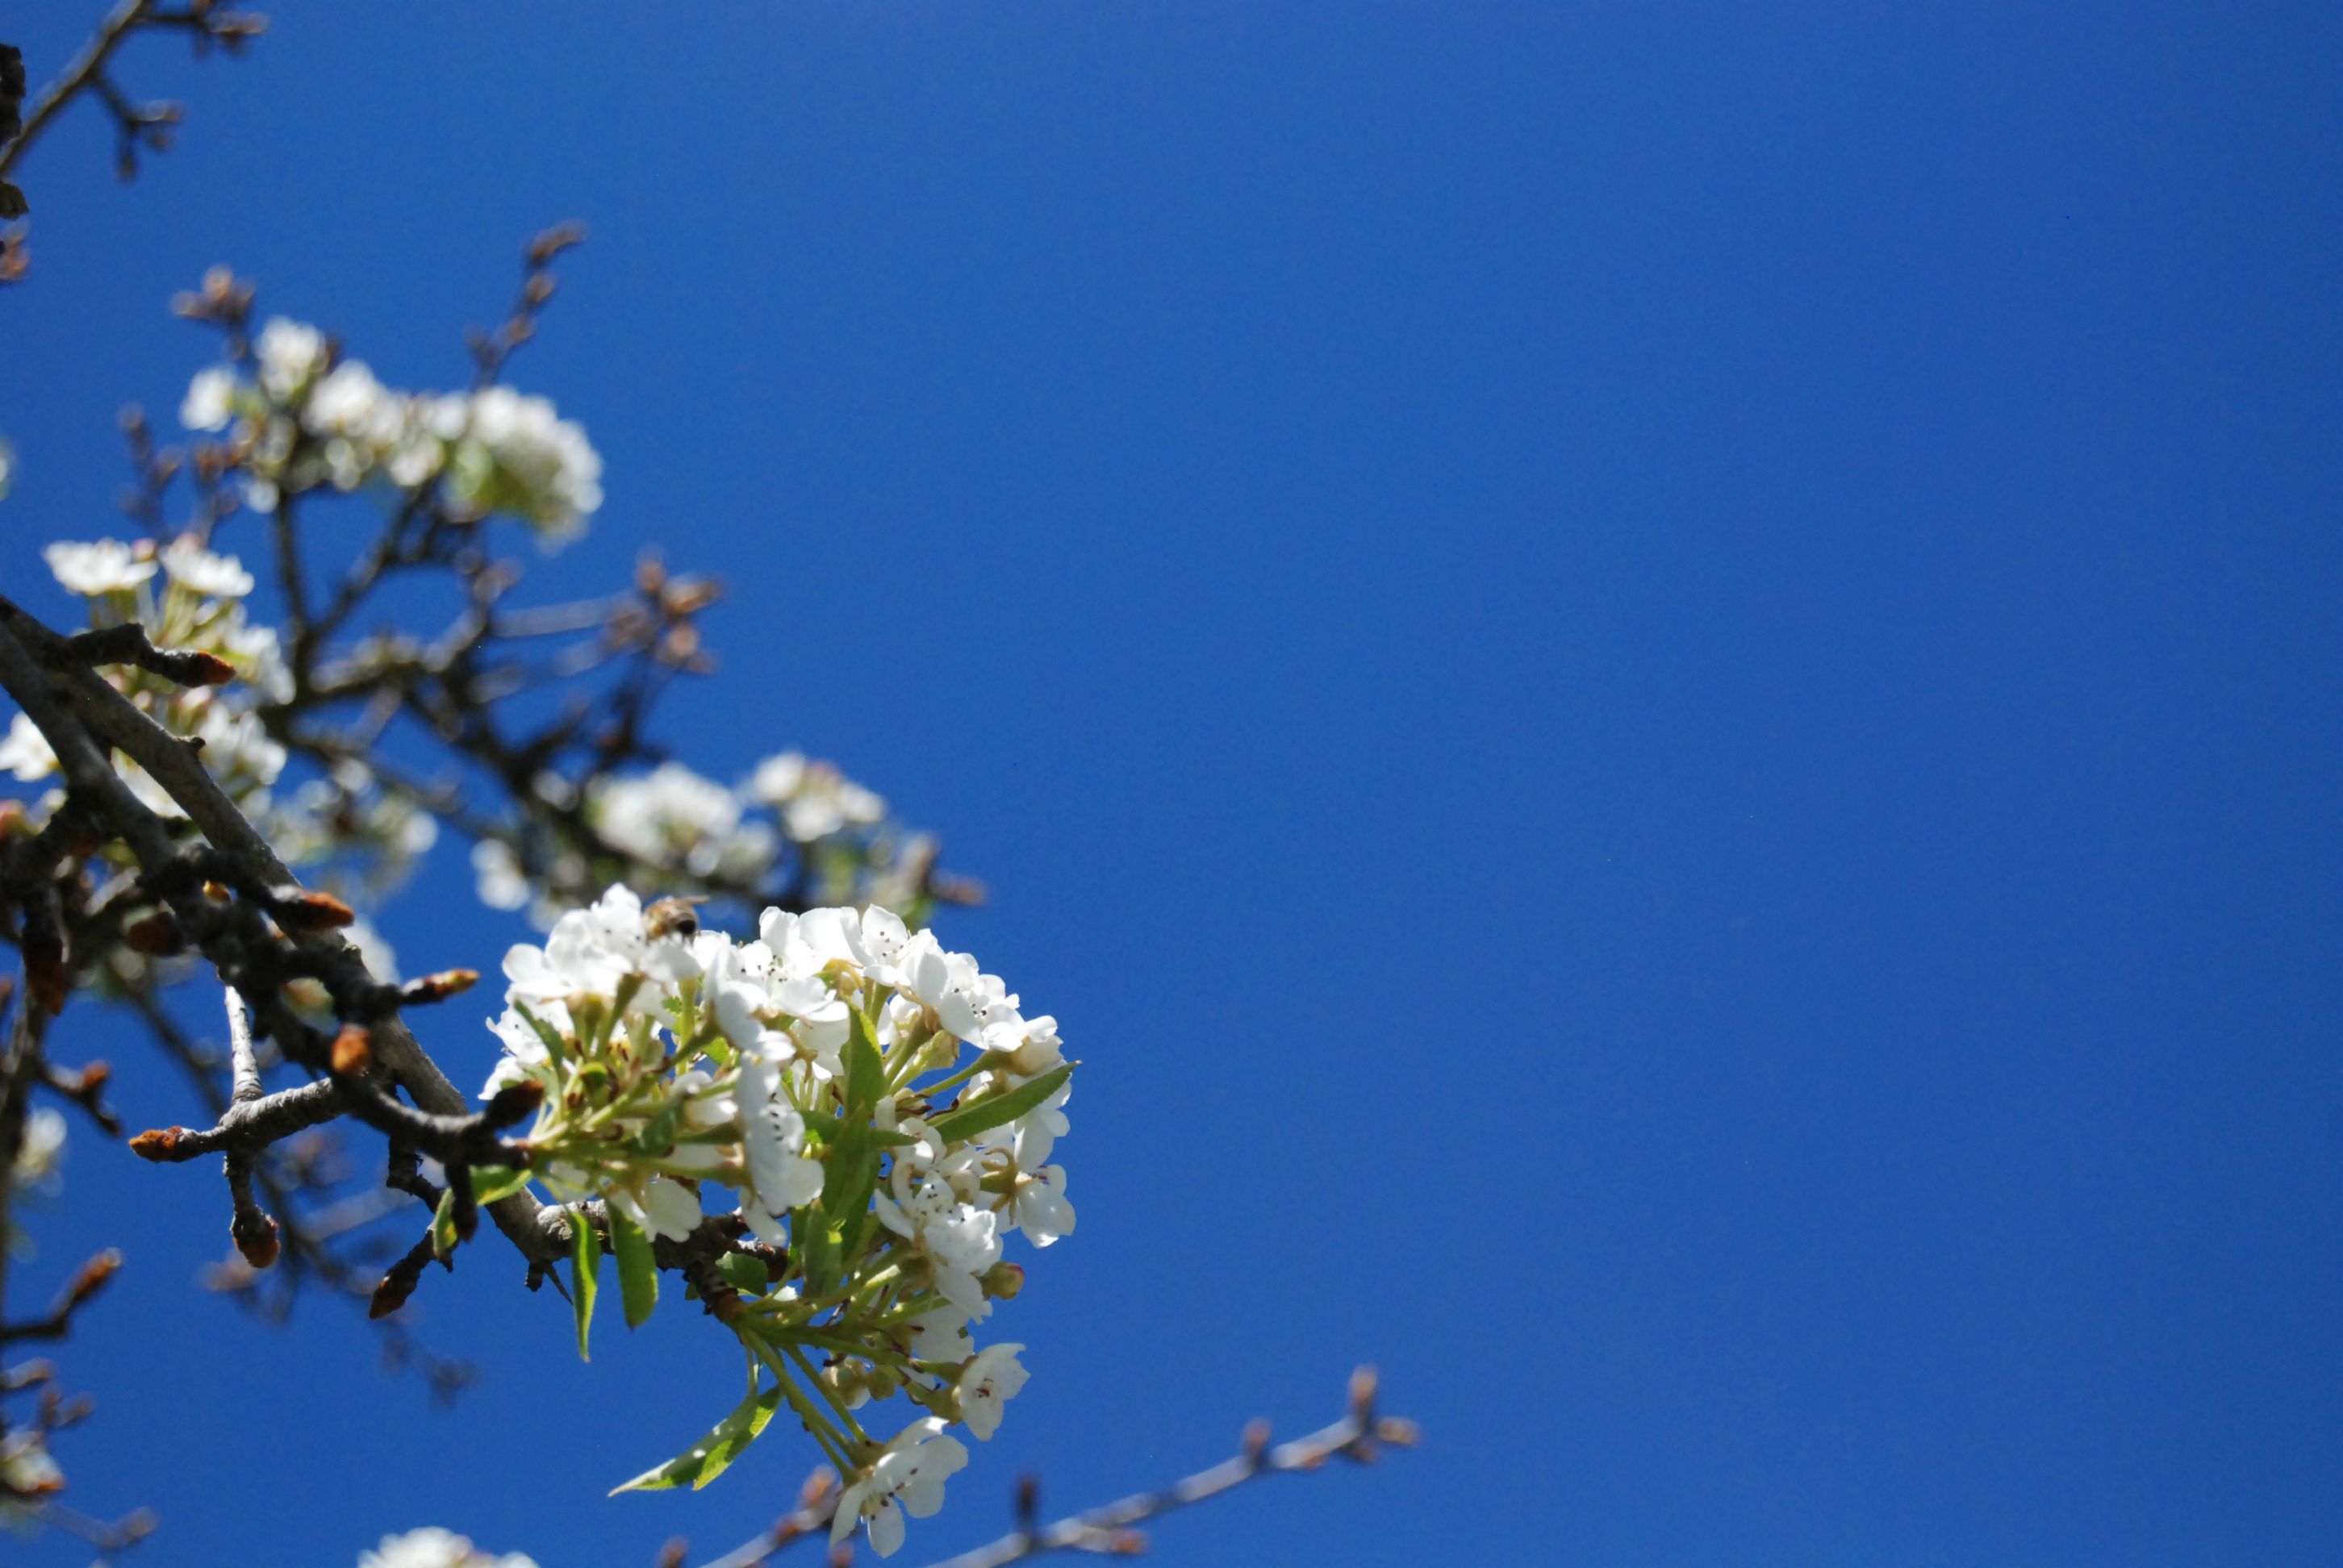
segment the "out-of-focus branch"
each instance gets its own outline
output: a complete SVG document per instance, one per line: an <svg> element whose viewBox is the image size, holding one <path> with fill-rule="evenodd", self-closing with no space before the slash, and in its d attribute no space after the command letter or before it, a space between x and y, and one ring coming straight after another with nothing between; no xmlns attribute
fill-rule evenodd
<svg viewBox="0 0 2343 1568"><path fill-rule="evenodd" d="M0 149L0 191L13 191L5 179L26 152L75 98L90 93L106 104L116 123L119 164L126 178L136 171L136 151L141 145L158 151L168 146L169 128L180 118L176 105L133 103L113 81L107 71L117 50L141 30L170 28L187 32L200 52L216 43L235 52L266 28L266 18L256 14L232 11L209 0L194 0L176 7L165 7L151 0L120 0L59 77L42 91L25 117L22 129ZM21 196L14 211L7 210L7 196L0 194L0 216L16 216L24 211Z"/></svg>
<svg viewBox="0 0 2343 1568"><path fill-rule="evenodd" d="M100 1292L122 1262L120 1251L109 1248L88 1260L70 1280L45 1317L0 1324L0 1343L26 1339L62 1339L69 1332L75 1313Z"/></svg>
<svg viewBox="0 0 2343 1568"><path fill-rule="evenodd" d="M1130 1556L1146 1549L1145 1536L1133 1527L1147 1520L1220 1495L1247 1483L1277 1475L1314 1473L1334 1457L1372 1463L1385 1446L1412 1447L1420 1436L1414 1422L1376 1413L1377 1375L1372 1368L1361 1367L1352 1376L1346 1412L1341 1419L1302 1437L1272 1447L1267 1422L1256 1421L1245 1430L1238 1454L1159 1491L1140 1493L1045 1524L1039 1521L1039 1483L1031 1476L1020 1483L1016 1498L1019 1529L939 1564L935 1568L990 1568L1049 1553L1076 1551ZM831 1521L840 1495L830 1473L820 1471L809 1480L799 1507L760 1536L701 1566L705 1568L760 1568L782 1550L821 1531Z"/></svg>

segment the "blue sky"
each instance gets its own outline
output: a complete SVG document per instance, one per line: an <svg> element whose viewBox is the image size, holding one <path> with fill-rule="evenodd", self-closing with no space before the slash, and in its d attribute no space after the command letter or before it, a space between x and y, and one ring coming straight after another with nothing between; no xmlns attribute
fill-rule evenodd
<svg viewBox="0 0 2343 1568"><path fill-rule="evenodd" d="M168 412L211 347L165 307L219 260L407 387L458 380L460 329L503 308L524 237L567 216L594 228L513 380L587 425L609 496L589 538L532 572L547 598L612 581L645 545L728 578L723 669L668 709L665 736L719 777L787 744L839 759L994 890L947 930L1061 1024L1085 1068L1064 1152L1082 1223L1013 1306L1034 1381L904 1560L990 1537L1022 1468L1060 1504L1095 1502L1217 1458L1255 1413L1294 1432L1332 1415L1350 1365L1372 1360L1429 1443L1381 1469L1253 1490L1164 1525L1162 1563L2312 1563L2343 1539L2339 791L2343 21L2332 8L859 3L639 9L508 5L289 7L249 60L194 65L160 40L133 53L127 84L188 102L182 146L119 189L102 122L77 113L28 162L35 275L9 297L0 419L23 470L0 515L0 573L50 608L38 544L114 530L121 402ZM377 1369L366 1328L325 1302L276 1332L193 1288L227 1220L208 1172L151 1169L80 1137L38 1270L113 1240L130 1266L62 1361L102 1409L63 1449L85 1509L156 1508L149 1563L344 1563L385 1531L436 1521L556 1567L645 1563L671 1534L726 1547L780 1512L811 1454L777 1435L698 1497L600 1495L698 1432L730 1399L733 1352L681 1312L578 1364L563 1310L486 1247L418 1294L421 1333L488 1373L451 1414ZM526 931L476 907L456 855L384 923L411 969L488 960ZM134 1124L192 1115L134 1038L88 1010L59 1046L116 1058ZM5 24L41 80L84 34L96 5L42 6ZM431 1020L456 1077L485 1072L484 997ZM10 1549L40 1568L84 1560L54 1539Z"/></svg>

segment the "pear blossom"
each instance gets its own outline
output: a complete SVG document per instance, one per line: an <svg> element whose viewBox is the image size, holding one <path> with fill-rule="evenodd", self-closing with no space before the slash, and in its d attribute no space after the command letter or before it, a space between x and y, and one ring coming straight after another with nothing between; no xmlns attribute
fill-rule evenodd
<svg viewBox="0 0 2343 1568"><path fill-rule="evenodd" d="M67 1138L67 1123L63 1114L53 1107L34 1107L25 1115L11 1177L12 1184L20 1187L54 1185Z"/></svg>
<svg viewBox="0 0 2343 1568"><path fill-rule="evenodd" d="M1010 1224L1035 1246L1046 1248L1074 1230L1076 1215L1064 1195L1066 1173L1062 1165L1050 1165L1021 1172L1007 1207Z"/></svg>
<svg viewBox="0 0 2343 1568"><path fill-rule="evenodd" d="M789 839L806 844L851 827L867 827L883 820L887 809L881 797L845 778L832 764L809 760L801 752L787 751L766 759L753 772L745 792L778 811Z"/></svg>
<svg viewBox="0 0 2343 1568"><path fill-rule="evenodd" d="M179 408L180 424L189 430L214 431L225 428L232 415L232 397L237 384L235 375L224 367L211 367L196 373Z"/></svg>
<svg viewBox="0 0 2343 1568"><path fill-rule="evenodd" d="M327 353L325 337L317 327L279 317L267 320L255 343L259 384L274 402L287 403L323 368Z"/></svg>
<svg viewBox="0 0 2343 1568"><path fill-rule="evenodd" d="M134 590L156 574L156 563L150 556L142 556L130 546L109 538L88 544L55 543L47 546L42 553L57 581L70 592L92 597L111 592Z"/></svg>
<svg viewBox="0 0 2343 1568"><path fill-rule="evenodd" d="M471 1541L442 1528L427 1527L385 1538L374 1551L361 1553L357 1568L538 1568L532 1559L519 1553L498 1556L477 1548Z"/></svg>
<svg viewBox="0 0 2343 1568"><path fill-rule="evenodd" d="M973 1317L988 1311L979 1276L1001 1256L997 1215L963 1199L951 1182L952 1172L942 1163L917 1172L908 1163L897 1165L891 1181L893 1191L876 1194L873 1204L882 1225L910 1242L930 1264L935 1288L949 1301Z"/></svg>
<svg viewBox="0 0 2343 1568"><path fill-rule="evenodd" d="M484 1094L526 1081L546 1088L526 1138L530 1176L560 1202L598 1198L655 1238L752 1236L759 1268L724 1271L732 1292L716 1310L773 1376L812 1379L832 1408L853 1412L908 1392L928 1412L887 1447L873 1452L855 1422L828 1433L833 1452L864 1456L840 1508L848 1528L860 1517L881 1553L900 1544L903 1515L930 1513L966 1451L942 1433L954 1422L988 1439L1027 1378L1017 1343L976 1350L969 1327L1019 1293L1024 1271L1002 1258L1007 1235L1045 1247L1073 1230L1063 1166L1047 1162L1068 1130L1066 1082L1015 1119L954 1136L952 1112L1032 1081L1012 1070L1017 1051L1032 1040L1063 1070L1054 1020L1026 1020L1003 981L881 906L763 910L752 940L673 920L618 883L589 906L561 913L542 945L518 944L506 956L507 1012L491 1027L504 1051ZM702 1231L703 1203L719 1190L739 1197L734 1224ZM811 1331L828 1354L820 1371L780 1353ZM976 1040L981 1052L965 1071L955 1070Z"/></svg>
<svg viewBox="0 0 2343 1568"><path fill-rule="evenodd" d="M172 580L196 594L221 599L240 598L253 591L256 581L235 557L216 554L203 548L191 537L183 536L161 551L160 565Z"/></svg>
<svg viewBox="0 0 2343 1568"><path fill-rule="evenodd" d="M900 1548L906 1533L902 1513L922 1518L932 1516L942 1505L945 1481L966 1465L969 1455L964 1444L942 1433L947 1423L940 1417L927 1417L915 1422L889 1442L881 1452L844 1487L837 1505L830 1533L833 1543L846 1539L859 1521L865 1525L873 1552L885 1558Z"/></svg>
<svg viewBox="0 0 2343 1568"><path fill-rule="evenodd" d="M42 732L28 716L21 712L13 716L5 739L0 739L0 769L5 769L20 780L30 782L45 778L57 770L59 760Z"/></svg>
<svg viewBox="0 0 2343 1568"><path fill-rule="evenodd" d="M1004 1343L988 1347L969 1360L954 1382L954 1402L960 1418L979 1439L989 1440L998 1430L1006 1402L1024 1387L1030 1375L1016 1357L1025 1347L1020 1343Z"/></svg>
<svg viewBox="0 0 2343 1568"><path fill-rule="evenodd" d="M820 1162L806 1156L807 1132L803 1114L785 1098L780 1070L770 1061L753 1054L741 1061L738 1096L749 1199L741 1210L759 1239L776 1246L786 1243L786 1234L780 1222L788 1211L813 1201L821 1192L825 1172Z"/></svg>

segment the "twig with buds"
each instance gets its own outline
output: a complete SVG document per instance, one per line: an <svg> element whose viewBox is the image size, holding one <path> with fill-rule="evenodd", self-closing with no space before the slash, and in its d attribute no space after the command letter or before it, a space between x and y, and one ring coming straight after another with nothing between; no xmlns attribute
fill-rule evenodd
<svg viewBox="0 0 2343 1568"><path fill-rule="evenodd" d="M1271 1446L1267 1422L1257 1420L1246 1428L1238 1454L1159 1491L1138 1493L1046 1524L1039 1521L1039 1483L1031 1475L1020 1482L1015 1501L1020 1528L999 1539L939 1563L934 1568L992 1568L1040 1555L1071 1550L1130 1556L1145 1550L1146 1540L1135 1524L1222 1494L1245 1483L1275 1475L1314 1473L1335 1456L1363 1463L1375 1461L1383 1447L1413 1447L1421 1438L1413 1421L1376 1413L1378 1378L1373 1368L1361 1367L1351 1377L1346 1412L1341 1419L1299 1439ZM809 1476L797 1508L761 1535L708 1563L701 1568L760 1568L782 1550L823 1530L830 1522L839 1496L835 1477L825 1468ZM683 1556L671 1543L660 1568L680 1564Z"/></svg>

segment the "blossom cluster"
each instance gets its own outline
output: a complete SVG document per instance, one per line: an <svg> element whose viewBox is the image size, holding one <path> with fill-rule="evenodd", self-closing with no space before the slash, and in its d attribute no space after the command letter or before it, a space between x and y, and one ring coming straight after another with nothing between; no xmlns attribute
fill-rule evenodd
<svg viewBox="0 0 2343 1568"><path fill-rule="evenodd" d="M631 860L632 865L592 865L572 847L552 850L553 861L531 876L511 843L485 839L473 850L478 897L493 909L530 909L547 927L559 915L558 889L599 886L599 879L650 869L713 893L769 887L786 862L800 873L796 881L818 899L867 900L895 908L917 903L937 848L931 836L903 831L889 820L886 800L829 764L790 750L768 758L739 786L728 787L671 759L641 775L606 775L591 780L581 802L583 818L604 844ZM540 779L538 790L567 805L576 795L565 780Z"/></svg>
<svg viewBox="0 0 2343 1568"><path fill-rule="evenodd" d="M1065 1131L1071 1070L1051 1017L1028 1017L1001 980L880 907L765 911L750 942L702 929L676 900L646 906L621 885L588 908L563 914L543 946L518 945L506 957L507 1010L492 1027L504 1050L485 1092L530 1081L545 1094L527 1142L529 1173L557 1200L605 1199L623 1271L630 1236L681 1243L701 1231L717 1192L738 1195L738 1221L761 1247L729 1258L725 1287L739 1292L731 1325L776 1386L756 1399L785 1401L848 1479L838 1518L840 1535L860 1520L881 1555L901 1543L904 1513L923 1517L940 1503L943 1481L967 1461L952 1424L988 1439L1027 1376L1012 1342L977 1349L970 1329L1022 1288L1023 1270L1002 1256L1011 1233L1046 1248L1075 1227L1063 1167L1051 1159ZM888 1442L874 1441L856 1412L902 1394L915 1417ZM672 1464L630 1485L676 1484Z"/></svg>
<svg viewBox="0 0 2343 1568"><path fill-rule="evenodd" d="M521 518L550 543L577 534L601 502L601 462L578 424L559 418L550 401L496 385L462 394L411 394L385 387L361 360L339 358L331 341L315 327L280 317L266 322L244 361L202 370L193 378L179 414L189 430L227 432L228 453L246 473L246 498L256 509L272 509L281 493L297 493L327 485L347 493L377 480L407 491L436 483L440 505L450 517L469 521L501 513Z"/></svg>
<svg viewBox="0 0 2343 1568"><path fill-rule="evenodd" d="M470 1540L442 1528L427 1527L385 1538L374 1551L362 1553L357 1568L538 1568L532 1559L521 1553L498 1555L478 1549Z"/></svg>

